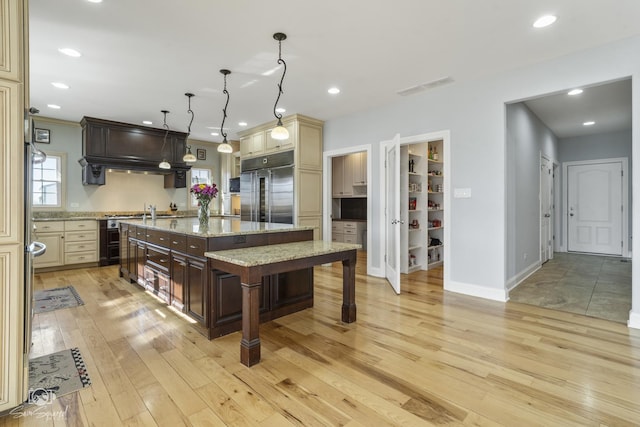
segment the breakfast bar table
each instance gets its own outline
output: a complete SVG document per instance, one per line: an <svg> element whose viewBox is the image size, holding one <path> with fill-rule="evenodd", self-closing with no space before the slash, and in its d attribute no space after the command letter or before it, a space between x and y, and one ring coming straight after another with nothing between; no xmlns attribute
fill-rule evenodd
<svg viewBox="0 0 640 427"><path fill-rule="evenodd" d="M354 244L316 240L253 247L247 248L205 252L205 256L209 258L211 267L240 277L242 289L242 331L240 362L249 367L260 362L259 316L259 294L262 277L333 262L341 261L343 266L343 289L342 322L351 323L356 321L355 282L356 250L362 246Z"/></svg>

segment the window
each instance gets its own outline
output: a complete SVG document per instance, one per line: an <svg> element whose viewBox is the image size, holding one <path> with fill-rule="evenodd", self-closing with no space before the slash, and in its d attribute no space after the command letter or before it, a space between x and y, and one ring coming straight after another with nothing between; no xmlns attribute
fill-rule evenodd
<svg viewBox="0 0 640 427"><path fill-rule="evenodd" d="M64 190L62 177L64 173L63 168L64 168L65 158L63 154L52 153L48 152L46 160L42 163L32 165L32 206L35 208L43 208L62 209L64 206Z"/></svg>
<svg viewBox="0 0 640 427"><path fill-rule="evenodd" d="M210 185L212 182L210 169L200 169L192 167L190 171L191 175L190 182L190 187L196 184L200 184L202 183ZM197 199L189 192L190 207L197 207L198 203Z"/></svg>

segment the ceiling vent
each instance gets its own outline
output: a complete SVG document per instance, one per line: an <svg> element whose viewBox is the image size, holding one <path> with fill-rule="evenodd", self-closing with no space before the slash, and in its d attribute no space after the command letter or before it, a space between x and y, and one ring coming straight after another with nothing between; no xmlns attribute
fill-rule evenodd
<svg viewBox="0 0 640 427"><path fill-rule="evenodd" d="M445 77L410 87L397 91L397 94L401 96L407 96L430 89L448 84L454 81L451 77Z"/></svg>

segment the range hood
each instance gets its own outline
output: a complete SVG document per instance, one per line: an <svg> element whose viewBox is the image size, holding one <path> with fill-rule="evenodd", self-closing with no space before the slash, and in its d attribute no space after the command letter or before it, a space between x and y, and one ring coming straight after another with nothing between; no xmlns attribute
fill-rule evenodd
<svg viewBox="0 0 640 427"><path fill-rule="evenodd" d="M105 185L105 169L118 169L166 175L178 175L180 182L192 166L182 161L186 148L187 133L173 131L169 131L164 144L166 130L88 117L84 117L81 121L82 129L82 157L79 161L83 168L83 185ZM157 166L163 159L167 159L171 165L171 169L161 169Z"/></svg>

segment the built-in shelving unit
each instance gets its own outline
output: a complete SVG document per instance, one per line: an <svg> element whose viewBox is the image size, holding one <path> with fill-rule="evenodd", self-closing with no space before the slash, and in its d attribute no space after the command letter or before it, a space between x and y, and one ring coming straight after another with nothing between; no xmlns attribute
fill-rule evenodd
<svg viewBox="0 0 640 427"><path fill-rule="evenodd" d="M405 206L401 208L401 217L403 222L401 230L401 243L406 249L401 251L401 273L407 273L426 268L425 228L427 217L426 205L427 201L426 175L427 171L426 143L401 146L401 182L402 200L405 200Z"/></svg>
<svg viewBox="0 0 640 427"><path fill-rule="evenodd" d="M444 164L442 156L443 150L443 141L429 141L427 149L427 184L428 194L427 207L428 211L427 254L427 264L428 268L436 267L442 264L444 260L444 244L443 240L444 230L444 226L443 222L444 216L444 181L444 172L443 168Z"/></svg>
<svg viewBox="0 0 640 427"><path fill-rule="evenodd" d="M441 155L443 148L443 140L420 142L401 146L400 152L401 172L400 182L403 204L401 208L401 273L409 273L419 270L425 270L441 265L444 260L444 226L443 222L444 214L444 163Z"/></svg>

